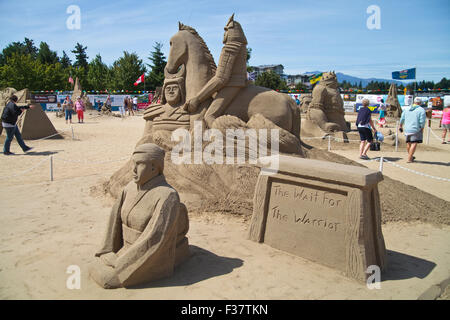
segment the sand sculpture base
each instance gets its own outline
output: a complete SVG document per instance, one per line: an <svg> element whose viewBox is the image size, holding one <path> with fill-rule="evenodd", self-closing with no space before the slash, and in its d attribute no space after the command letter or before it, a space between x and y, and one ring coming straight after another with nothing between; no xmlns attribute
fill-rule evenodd
<svg viewBox="0 0 450 320"><path fill-rule="evenodd" d="M320 137L325 138L328 136L333 136L339 140L336 141L341 142L349 143L348 137L346 132L342 131L338 131L330 133L327 132L320 128L321 127L314 122L314 121L306 119L303 119L301 125L301 137Z"/></svg>
<svg viewBox="0 0 450 320"><path fill-rule="evenodd" d="M253 214L248 239L259 242L263 242L273 247L308 259L342 271L347 277L365 282L370 274L365 272L371 264L384 269L386 262L386 251L381 228L381 210L377 184L384 179L381 173L364 168L320 161L303 159L280 155L278 173L271 174L263 168L259 176L253 201Z"/></svg>

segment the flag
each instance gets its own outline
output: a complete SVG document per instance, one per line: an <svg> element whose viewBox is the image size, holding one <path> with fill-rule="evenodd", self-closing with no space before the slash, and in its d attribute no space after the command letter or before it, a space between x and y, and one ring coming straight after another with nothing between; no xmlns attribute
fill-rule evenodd
<svg viewBox="0 0 450 320"><path fill-rule="evenodd" d="M72 77L70 75L68 81L69 82L73 84L74 84L74 81Z"/></svg>
<svg viewBox="0 0 450 320"><path fill-rule="evenodd" d="M320 74L315 74L310 77L309 80L310 84L312 85L321 80L323 73L318 73Z"/></svg>
<svg viewBox="0 0 450 320"><path fill-rule="evenodd" d="M247 72L247 76L248 80L255 81L257 76L257 72L255 71L253 72Z"/></svg>
<svg viewBox="0 0 450 320"><path fill-rule="evenodd" d="M392 79L404 80L411 79L416 79L416 68L411 68L413 69L407 69L399 71L396 71L392 72Z"/></svg>
<svg viewBox="0 0 450 320"><path fill-rule="evenodd" d="M136 86L144 81L145 74L142 74L136 81L134 84Z"/></svg>

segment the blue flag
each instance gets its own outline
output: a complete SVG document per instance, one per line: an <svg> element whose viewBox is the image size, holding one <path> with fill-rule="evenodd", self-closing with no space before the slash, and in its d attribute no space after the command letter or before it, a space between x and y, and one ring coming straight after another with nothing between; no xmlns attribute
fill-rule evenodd
<svg viewBox="0 0 450 320"><path fill-rule="evenodd" d="M247 76L248 80L255 81L257 77L257 72L255 71L253 72L247 72Z"/></svg>
<svg viewBox="0 0 450 320"><path fill-rule="evenodd" d="M392 72L392 79L404 80L411 79L415 79L416 77L416 68L411 68L413 69L409 69L398 71Z"/></svg>

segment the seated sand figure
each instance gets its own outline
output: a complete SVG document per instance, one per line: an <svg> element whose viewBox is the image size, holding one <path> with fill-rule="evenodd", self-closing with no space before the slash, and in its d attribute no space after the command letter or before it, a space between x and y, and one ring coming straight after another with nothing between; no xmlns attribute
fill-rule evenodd
<svg viewBox="0 0 450 320"><path fill-rule="evenodd" d="M132 156L134 181L130 182L124 189L120 197L112 209L105 236L100 249L95 255L95 261L90 267L90 275L101 287L108 288L127 287L155 280L172 275L174 267L181 263L189 257L188 240L185 236L188 231L189 226L186 206L180 202L178 193L167 183L163 174L164 160L165 151L153 143L137 146Z"/></svg>
<svg viewBox="0 0 450 320"><path fill-rule="evenodd" d="M179 128L189 129L190 125L190 114L182 108L185 102L185 85L183 76L171 79L165 79L162 91L161 104L152 105L145 110L144 115L144 119L148 121L152 121L152 131L163 130L173 131Z"/></svg>
<svg viewBox="0 0 450 320"><path fill-rule="evenodd" d="M307 120L310 120L320 127L324 132L332 132L341 131L348 132L349 128L345 120L345 112L343 106L343 101L340 95L336 74L333 72L325 72L323 75L319 83L314 88L312 94L312 99L307 112Z"/></svg>

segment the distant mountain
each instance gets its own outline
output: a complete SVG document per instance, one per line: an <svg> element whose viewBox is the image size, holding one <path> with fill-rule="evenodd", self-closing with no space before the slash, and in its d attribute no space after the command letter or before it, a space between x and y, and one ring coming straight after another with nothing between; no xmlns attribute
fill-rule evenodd
<svg viewBox="0 0 450 320"><path fill-rule="evenodd" d="M407 84L400 81L389 79L371 78L365 79L352 76L348 75L338 72L339 73L336 73L338 81L338 82L342 83L344 80L354 85L359 85L360 81L361 82L363 87L367 86L368 83L372 81L384 82L395 83L398 85L403 84ZM308 75L312 75L317 73L321 73L321 71L314 71L310 72L305 72L304 74Z"/></svg>

